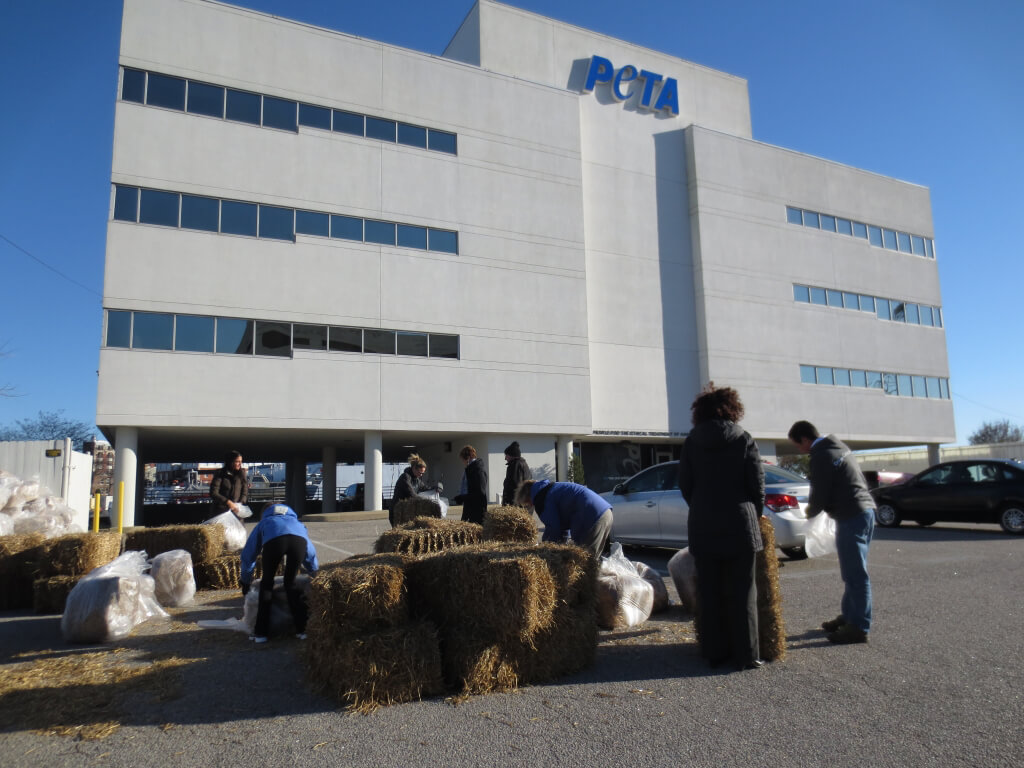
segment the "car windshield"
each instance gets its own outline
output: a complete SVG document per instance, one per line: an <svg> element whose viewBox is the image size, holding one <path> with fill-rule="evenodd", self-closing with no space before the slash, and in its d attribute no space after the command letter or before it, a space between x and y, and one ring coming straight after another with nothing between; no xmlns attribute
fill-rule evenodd
<svg viewBox="0 0 1024 768"><path fill-rule="evenodd" d="M808 482L806 478L794 472L774 466L765 466L764 470L765 474L765 483L769 485L798 483L799 484L807 484Z"/></svg>

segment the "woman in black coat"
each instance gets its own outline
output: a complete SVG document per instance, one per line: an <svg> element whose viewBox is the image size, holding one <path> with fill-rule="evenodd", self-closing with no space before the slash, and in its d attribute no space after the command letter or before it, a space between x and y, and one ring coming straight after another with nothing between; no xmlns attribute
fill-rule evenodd
<svg viewBox="0 0 1024 768"><path fill-rule="evenodd" d="M462 520L482 524L488 501L488 475L482 459L478 458L475 449L468 444L461 449L460 456L465 466L465 472L460 495L456 497L456 502L462 504Z"/></svg>
<svg viewBox="0 0 1024 768"><path fill-rule="evenodd" d="M693 427L683 446L679 466L679 487L689 507L688 528L689 549L695 560L699 606L699 630L702 654L714 668L730 660L739 670L760 667L755 580L754 573L757 552L764 549L758 521L764 506L764 472L756 442L737 424L745 412L738 395L732 388L715 388L712 381L691 406Z"/></svg>
<svg viewBox="0 0 1024 768"><path fill-rule="evenodd" d="M389 508L389 521L393 528L395 523L394 510L397 503L405 499L414 497L420 492L427 489L426 485L421 479L427 468L424 460L420 458L418 454L411 454L408 459L409 465L397 479Z"/></svg>
<svg viewBox="0 0 1024 768"><path fill-rule="evenodd" d="M230 509L237 517L239 513L239 507L247 503L248 485L246 471L242 466L243 458L239 451L230 451L227 455L222 467L214 474L209 487L209 494L214 502L214 514L220 514Z"/></svg>

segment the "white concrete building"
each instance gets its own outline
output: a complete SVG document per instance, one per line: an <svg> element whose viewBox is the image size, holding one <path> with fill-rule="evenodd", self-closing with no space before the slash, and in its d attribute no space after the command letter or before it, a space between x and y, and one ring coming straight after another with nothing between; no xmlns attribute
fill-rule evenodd
<svg viewBox="0 0 1024 768"><path fill-rule="evenodd" d="M125 0L116 109L97 422L117 447L119 479L132 480L141 462L212 459L235 447L252 460L291 462L294 488L305 462L365 461L368 507L381 503L381 461L400 461L414 447L428 462L428 478L458 488L461 444L472 443L489 461L491 498L500 496L504 447L515 438L537 474L563 477L573 443L579 443L592 486L671 455L690 428L689 404L707 380L738 388L748 411L744 423L768 457L784 449L789 424L804 417L860 448L948 442L955 437L928 189L754 141L745 80L489 0L477 0L441 58L205 0Z"/></svg>

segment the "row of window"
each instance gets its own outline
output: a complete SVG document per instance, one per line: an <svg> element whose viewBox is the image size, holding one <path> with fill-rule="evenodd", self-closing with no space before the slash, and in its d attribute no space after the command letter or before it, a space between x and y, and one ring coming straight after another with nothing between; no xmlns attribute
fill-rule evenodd
<svg viewBox="0 0 1024 768"><path fill-rule="evenodd" d="M453 133L371 116L264 95L156 73L126 68L123 73L121 96L123 100L260 126L297 132L299 126L315 128L457 155L457 136Z"/></svg>
<svg viewBox="0 0 1024 768"><path fill-rule="evenodd" d="M343 327L245 319L132 311L108 310L106 314L106 347L248 355L291 357L294 350L309 350L458 359L460 354L460 337L456 335L363 328Z"/></svg>
<svg viewBox="0 0 1024 768"><path fill-rule="evenodd" d="M898 300L854 293L833 289L793 284L794 301L875 313L879 319L942 328L942 314L940 308Z"/></svg>
<svg viewBox="0 0 1024 768"><path fill-rule="evenodd" d="M289 241L294 242L296 234L316 236L458 254L458 232L412 225L239 201L191 195L152 189L115 185L114 209L113 216L115 220Z"/></svg>
<svg viewBox="0 0 1024 768"><path fill-rule="evenodd" d="M807 384L818 384L843 387L856 387L881 390L888 395L923 398L950 399L948 382L946 378L862 370L805 365L801 364L800 369L801 382Z"/></svg>
<svg viewBox="0 0 1024 768"><path fill-rule="evenodd" d="M787 206L787 219L789 223L867 240L873 246L932 259L936 258L932 239L921 236L884 228L827 214Z"/></svg>

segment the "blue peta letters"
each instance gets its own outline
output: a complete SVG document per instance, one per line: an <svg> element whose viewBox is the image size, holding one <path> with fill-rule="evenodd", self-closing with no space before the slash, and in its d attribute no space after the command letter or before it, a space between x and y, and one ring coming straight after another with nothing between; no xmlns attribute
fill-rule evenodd
<svg viewBox="0 0 1024 768"><path fill-rule="evenodd" d="M657 111L664 110L674 116L678 115L678 86L675 78L665 78L659 74L645 70L639 70L634 66L629 64L616 71L610 60L594 55L591 60L583 89L583 93L591 93L597 84L606 83L610 85L610 93L616 101L622 102L638 93L638 106L643 109ZM653 103L655 89L660 83L660 89Z"/></svg>

